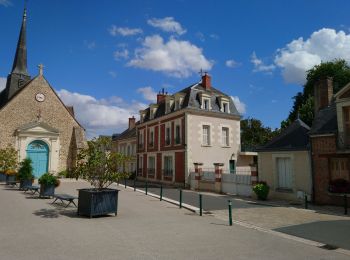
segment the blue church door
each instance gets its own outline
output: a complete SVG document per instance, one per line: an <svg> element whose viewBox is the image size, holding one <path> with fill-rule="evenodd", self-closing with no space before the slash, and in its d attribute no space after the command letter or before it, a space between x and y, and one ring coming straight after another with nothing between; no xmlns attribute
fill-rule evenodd
<svg viewBox="0 0 350 260"><path fill-rule="evenodd" d="M35 178L40 178L41 176L42 175L48 171L48 165L49 151L48 147L45 142L37 140L30 143L27 148L27 157L31 159L32 160L33 172Z"/></svg>

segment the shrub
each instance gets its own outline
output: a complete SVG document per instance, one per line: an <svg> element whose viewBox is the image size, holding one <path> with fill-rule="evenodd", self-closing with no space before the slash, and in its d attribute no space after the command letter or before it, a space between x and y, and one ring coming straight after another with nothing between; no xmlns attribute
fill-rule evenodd
<svg viewBox="0 0 350 260"><path fill-rule="evenodd" d="M18 173L14 170L6 170L5 173L7 175L15 175Z"/></svg>
<svg viewBox="0 0 350 260"><path fill-rule="evenodd" d="M334 179L336 180L331 180L329 183L329 192L334 193L350 193L350 182L344 179Z"/></svg>
<svg viewBox="0 0 350 260"><path fill-rule="evenodd" d="M19 180L29 180L34 179L34 177L32 173L33 171L32 163L31 159L27 158L20 163L20 167L17 176Z"/></svg>
<svg viewBox="0 0 350 260"><path fill-rule="evenodd" d="M0 149L0 172L5 172L9 170L13 170L17 169L17 158L18 154L16 150L11 146L9 144L9 146L3 149Z"/></svg>
<svg viewBox="0 0 350 260"><path fill-rule="evenodd" d="M54 175L49 173L46 173L44 174L40 177L38 181L40 185L48 186L55 185L53 186L58 187L60 183L59 179L55 176Z"/></svg>
<svg viewBox="0 0 350 260"><path fill-rule="evenodd" d="M265 183L267 182L260 182L255 185L254 184L253 190L257 196L259 200L266 200L269 192L269 186Z"/></svg>

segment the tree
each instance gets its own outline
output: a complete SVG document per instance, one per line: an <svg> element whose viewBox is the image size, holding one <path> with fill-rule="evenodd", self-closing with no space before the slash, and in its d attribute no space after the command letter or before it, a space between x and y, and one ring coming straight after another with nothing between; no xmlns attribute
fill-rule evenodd
<svg viewBox="0 0 350 260"><path fill-rule="evenodd" d="M3 149L0 149L0 172L5 172L9 170L16 170L17 166L18 166L17 161L17 156L18 154L16 150L10 145L9 146Z"/></svg>
<svg viewBox="0 0 350 260"><path fill-rule="evenodd" d="M273 130L269 127L265 127L260 120L252 118L246 118L248 119L241 120L241 146L242 151L247 150L252 150L258 146L260 146L266 143L267 142L279 133L278 129Z"/></svg>
<svg viewBox="0 0 350 260"><path fill-rule="evenodd" d="M314 116L314 86L317 80L326 77L333 77L333 89L334 93L338 92L342 88L348 83L350 82L350 68L346 61L342 59L338 59L333 61L327 62L323 62L307 71L306 83L305 84L302 92L298 92L296 96L293 97L294 103L292 108L287 119L281 122L281 127L284 128L291 124L299 115L300 119L311 127Z"/></svg>
<svg viewBox="0 0 350 260"><path fill-rule="evenodd" d="M29 180L34 179L33 172L32 161L30 158L26 158L21 162L20 163L20 167L17 175L19 180Z"/></svg>
<svg viewBox="0 0 350 260"><path fill-rule="evenodd" d="M91 183L91 185L98 189L106 188L112 184L120 179L127 178L128 174L122 171L124 163L130 158L120 153L110 151L111 143L111 138L100 137L92 140L88 142L88 146L80 151L77 157L77 161L74 173L77 179L81 178L85 179Z"/></svg>

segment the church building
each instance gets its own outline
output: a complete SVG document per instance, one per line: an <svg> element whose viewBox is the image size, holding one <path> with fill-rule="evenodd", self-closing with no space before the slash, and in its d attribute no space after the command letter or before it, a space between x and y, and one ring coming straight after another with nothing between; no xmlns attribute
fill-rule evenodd
<svg viewBox="0 0 350 260"><path fill-rule="evenodd" d="M85 130L75 118L73 107L68 107L64 104L55 91L43 75L43 66L39 65L39 74L32 78L27 71L26 25L27 19L26 9L24 11L23 18L12 69L7 78L6 88L0 94L0 148L4 148L11 144L18 152L18 160L19 162L28 157L32 160L36 179L46 172L57 173L64 170L68 170L73 167L78 150L84 147L85 143Z"/></svg>

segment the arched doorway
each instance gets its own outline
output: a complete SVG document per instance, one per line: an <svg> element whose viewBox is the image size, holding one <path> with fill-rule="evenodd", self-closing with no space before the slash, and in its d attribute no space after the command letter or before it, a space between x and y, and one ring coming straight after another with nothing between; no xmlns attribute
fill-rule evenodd
<svg viewBox="0 0 350 260"><path fill-rule="evenodd" d="M32 160L33 172L35 178L40 178L41 176L42 175L48 171L48 166L49 150L47 145L44 141L37 140L32 142L28 145L26 152L27 152L27 157L31 159Z"/></svg>

